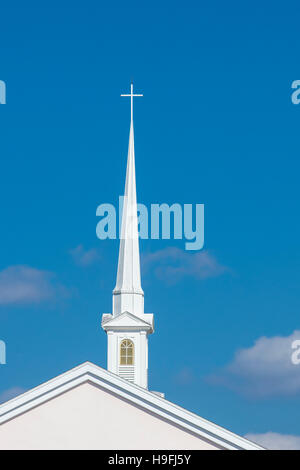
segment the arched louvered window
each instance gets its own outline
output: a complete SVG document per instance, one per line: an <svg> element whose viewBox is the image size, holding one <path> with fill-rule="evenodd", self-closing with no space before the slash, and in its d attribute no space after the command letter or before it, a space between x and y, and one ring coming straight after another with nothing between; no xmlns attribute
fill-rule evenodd
<svg viewBox="0 0 300 470"><path fill-rule="evenodd" d="M120 349L120 365L133 365L134 363L134 344L131 340L127 339L125 339L121 342Z"/></svg>

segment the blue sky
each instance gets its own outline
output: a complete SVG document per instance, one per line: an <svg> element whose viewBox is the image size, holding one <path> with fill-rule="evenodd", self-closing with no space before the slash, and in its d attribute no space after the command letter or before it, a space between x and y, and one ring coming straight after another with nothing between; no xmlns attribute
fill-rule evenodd
<svg viewBox="0 0 300 470"><path fill-rule="evenodd" d="M124 186L129 127L129 103L118 95L128 91L131 78L144 97L135 103L135 140L138 201L145 203L205 203L205 251L200 254L184 252L184 240L142 240L141 253L153 261L142 269L146 311L155 313L156 330L149 342L150 389L165 391L167 398L239 434L272 432L300 436L300 366L289 366L290 340L300 336L299 253L299 131L300 107L291 103L291 83L299 77L299 5L295 2L184 2L152 2L142 6L140 2L114 2L109 8L103 1L11 2L1 6L0 77L7 84L7 104L0 106L1 165L0 338L7 343L7 364L0 367L0 393L6 398L12 390L23 390L34 386L86 360L106 367L106 337L100 326L101 313L111 311L111 292L115 283L118 241L101 241L96 238L96 207L102 203L116 204ZM155 252L161 251L165 262L180 266L180 276L167 282ZM204 255L215 261L215 267L207 277L201 270L201 260Z"/></svg>

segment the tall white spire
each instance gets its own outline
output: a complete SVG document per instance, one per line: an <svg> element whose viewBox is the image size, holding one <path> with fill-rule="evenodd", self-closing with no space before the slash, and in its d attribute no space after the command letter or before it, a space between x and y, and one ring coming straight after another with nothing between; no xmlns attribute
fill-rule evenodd
<svg viewBox="0 0 300 470"><path fill-rule="evenodd" d="M148 388L148 337L154 330L154 321L153 314L144 314L144 295L141 285L137 211L135 165L133 117L133 98L140 95L133 94L133 87L131 83L131 93L123 96L129 96L131 100L131 117L125 189L122 218L118 268L116 285L113 291L113 314L102 314L102 328L107 332L107 366L108 370L127 380L135 383L144 388Z"/></svg>
<svg viewBox="0 0 300 470"><path fill-rule="evenodd" d="M133 97L142 95L133 93L133 84L131 84L131 93L123 95L131 98L131 116L129 140L127 165L125 189L122 216L121 235L116 285L113 291L113 315L115 316L126 311L136 315L142 315L144 312L144 294L141 287L140 270L139 242L138 235L137 201L136 194L135 159L134 142L133 113Z"/></svg>

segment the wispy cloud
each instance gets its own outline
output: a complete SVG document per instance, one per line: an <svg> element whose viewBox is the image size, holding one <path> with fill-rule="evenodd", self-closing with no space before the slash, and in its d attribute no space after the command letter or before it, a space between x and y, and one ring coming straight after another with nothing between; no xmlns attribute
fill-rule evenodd
<svg viewBox="0 0 300 470"><path fill-rule="evenodd" d="M142 255L142 266L145 271L152 269L157 277L167 283L173 284L185 277L193 277L201 280L219 276L229 269L222 265L221 265L213 255L207 251L203 251L195 253L188 252L175 247L168 247L168 248L151 253L146 253Z"/></svg>
<svg viewBox="0 0 300 470"><path fill-rule="evenodd" d="M56 283L54 274L47 271L40 270L27 266L17 265L8 267L0 272L0 305L20 304L33 303L38 303L55 297L58 293L63 291L65 289Z"/></svg>
<svg viewBox="0 0 300 470"><path fill-rule="evenodd" d="M176 374L174 378L176 383L179 385L186 386L184 385L189 385L195 381L195 376L192 370L188 367L184 367Z"/></svg>
<svg viewBox="0 0 300 470"><path fill-rule="evenodd" d="M92 249L86 250L84 249L83 245L78 245L77 247L73 249L69 252L72 257L74 262L78 265L84 267L88 266L92 264L98 260L100 256L99 255L98 251L96 249Z"/></svg>
<svg viewBox="0 0 300 470"><path fill-rule="evenodd" d="M0 393L0 403L3 403L25 392L25 389L24 389L20 387L16 386L11 388L10 388Z"/></svg>
<svg viewBox="0 0 300 470"><path fill-rule="evenodd" d="M258 338L252 347L238 350L232 362L227 365L216 374L207 378L212 383L225 386L245 395L260 398L272 396L300 395L300 365L293 365L291 358L293 351L291 346L294 341L300 339L300 330L295 330L290 336L262 337Z"/></svg>
<svg viewBox="0 0 300 470"><path fill-rule="evenodd" d="M245 435L246 438L258 444L267 449L272 450L300 450L300 436L284 434L276 433L272 432L268 432L263 434L255 434L249 433Z"/></svg>

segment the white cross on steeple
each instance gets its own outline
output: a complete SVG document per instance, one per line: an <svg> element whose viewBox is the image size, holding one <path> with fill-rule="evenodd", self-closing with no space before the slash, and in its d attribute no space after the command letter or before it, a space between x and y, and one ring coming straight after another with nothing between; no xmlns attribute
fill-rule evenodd
<svg viewBox="0 0 300 470"><path fill-rule="evenodd" d="M133 91L133 83L131 83L131 93L129 94L122 94L119 96L126 97L130 97L131 99L131 121L133 121L133 97L141 97L144 95L142 94L134 94Z"/></svg>

